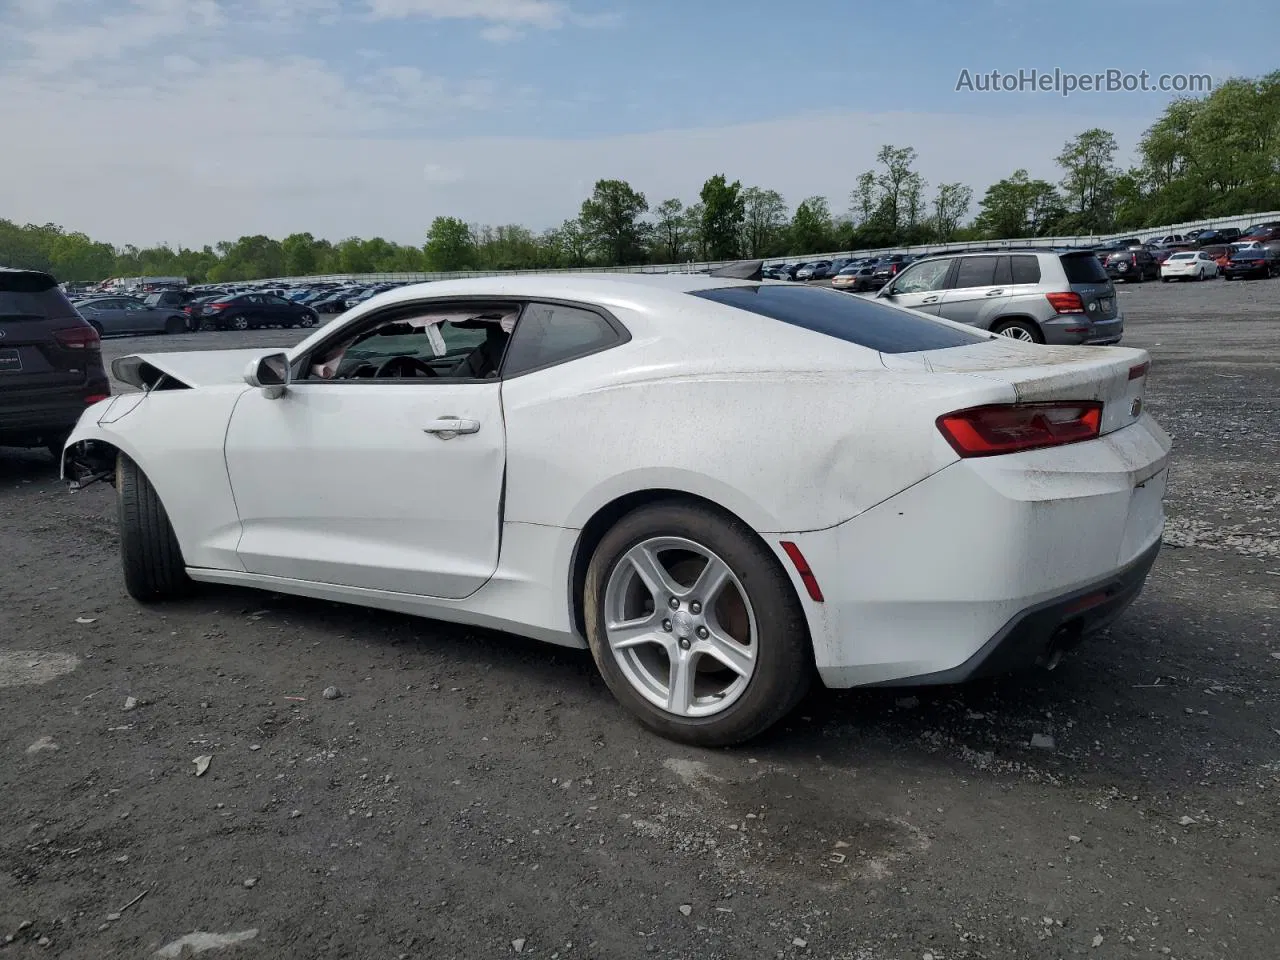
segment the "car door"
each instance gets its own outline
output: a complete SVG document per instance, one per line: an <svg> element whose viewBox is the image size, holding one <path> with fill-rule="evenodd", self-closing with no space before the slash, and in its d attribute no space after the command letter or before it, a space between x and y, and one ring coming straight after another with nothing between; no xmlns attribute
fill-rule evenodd
<svg viewBox="0 0 1280 960"><path fill-rule="evenodd" d="M374 369L393 356L416 356L425 361L464 355L484 342L485 333L440 324L435 335L424 329L415 338L372 335L407 308L402 304L366 318L358 326L370 339L351 345L353 327L340 330L294 364L300 377L276 400L255 389L244 395L233 413L226 440L226 461L241 524L238 553L246 572L404 594L460 600L478 590L496 570L506 451L500 380L495 378L327 379L322 375L336 351L341 363Z"/></svg>
<svg viewBox="0 0 1280 960"><path fill-rule="evenodd" d="M286 328L290 323L296 322L286 301L277 295L273 294L265 294L261 296L266 318L266 322Z"/></svg>
<svg viewBox="0 0 1280 960"><path fill-rule="evenodd" d="M916 263L909 266L881 290L879 297L899 306L935 315L939 313L940 300L954 261L950 258Z"/></svg>
<svg viewBox="0 0 1280 960"><path fill-rule="evenodd" d="M111 298L97 303L94 319L101 327L104 334L113 335L129 334L133 332L130 326L130 317L126 308L127 301L121 298Z"/></svg>
<svg viewBox="0 0 1280 960"><path fill-rule="evenodd" d="M977 255L960 257L950 278L947 290L943 291L938 310L939 315L950 320L986 329L1010 301L1012 281L1008 256Z"/></svg>
<svg viewBox="0 0 1280 960"><path fill-rule="evenodd" d="M163 330L163 317L167 317L168 313L150 307L137 301L126 301L123 306L123 312L127 326L134 333L155 333Z"/></svg>

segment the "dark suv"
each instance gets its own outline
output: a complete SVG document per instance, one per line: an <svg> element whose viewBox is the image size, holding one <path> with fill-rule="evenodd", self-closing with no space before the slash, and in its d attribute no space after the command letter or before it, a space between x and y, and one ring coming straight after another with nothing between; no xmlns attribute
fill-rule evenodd
<svg viewBox="0 0 1280 960"><path fill-rule="evenodd" d="M1107 274L1114 280L1122 280L1128 282L1141 282L1148 279L1157 279L1160 274L1159 262L1147 247L1131 247L1107 253L1104 263Z"/></svg>
<svg viewBox="0 0 1280 960"><path fill-rule="evenodd" d="M110 395L110 385L104 368L98 332L79 315L48 273L0 267L0 445L47 448L59 458L64 441L86 407Z"/></svg>

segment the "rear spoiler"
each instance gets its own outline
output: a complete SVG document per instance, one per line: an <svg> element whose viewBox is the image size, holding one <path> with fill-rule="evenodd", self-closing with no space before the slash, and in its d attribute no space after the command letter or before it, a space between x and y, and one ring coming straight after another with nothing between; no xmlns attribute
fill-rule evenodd
<svg viewBox="0 0 1280 960"><path fill-rule="evenodd" d="M764 260L739 261L713 270L708 275L712 277L737 279L753 281L761 281L762 277Z"/></svg>

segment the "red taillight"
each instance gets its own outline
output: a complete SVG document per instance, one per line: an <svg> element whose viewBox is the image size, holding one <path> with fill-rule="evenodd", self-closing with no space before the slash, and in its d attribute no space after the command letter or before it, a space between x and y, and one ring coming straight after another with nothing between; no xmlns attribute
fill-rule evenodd
<svg viewBox="0 0 1280 960"><path fill-rule="evenodd" d="M795 567L811 599L816 602L824 602L824 597L816 578L799 548L794 542L783 541L779 543Z"/></svg>
<svg viewBox="0 0 1280 960"><path fill-rule="evenodd" d="M1057 314L1084 313L1085 309L1080 295L1074 292L1046 293L1046 298Z"/></svg>
<svg viewBox="0 0 1280 960"><path fill-rule="evenodd" d="M222 310L227 308L231 305L227 303L214 303L209 305L208 305L207 309L216 311L217 310Z"/></svg>
<svg viewBox="0 0 1280 960"><path fill-rule="evenodd" d="M87 324L82 327L74 327L55 330L53 334L59 345L68 349L95 349L100 347L100 339L96 330Z"/></svg>
<svg viewBox="0 0 1280 960"><path fill-rule="evenodd" d="M95 404L110 397L110 394L89 394L84 397L83 400L86 406Z"/></svg>
<svg viewBox="0 0 1280 960"><path fill-rule="evenodd" d="M1100 433L1103 403L1095 401L1081 401L982 406L959 411L939 417L936 423L944 437L961 458L998 455L1095 439Z"/></svg>

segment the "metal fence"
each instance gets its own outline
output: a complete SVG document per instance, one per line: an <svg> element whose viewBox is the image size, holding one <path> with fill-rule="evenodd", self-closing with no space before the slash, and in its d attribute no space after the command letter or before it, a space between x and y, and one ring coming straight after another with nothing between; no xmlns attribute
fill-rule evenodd
<svg viewBox="0 0 1280 960"><path fill-rule="evenodd" d="M1023 238L985 241L969 241L901 247L887 247L819 253L766 259L766 265L846 258L881 256L896 253L915 255L1007 247L1088 247L1131 236L1153 236L1184 235L1206 229L1243 228L1259 222L1280 222L1280 210L1246 215L1221 217L1146 228L1142 230L1104 235ZM300 284L329 282L371 283L388 282L420 282L479 277L554 273L646 273L651 274L708 272L738 260L618 267L585 267L508 270L401 273L331 274L298 277L282 277L253 282L257 284Z"/></svg>

